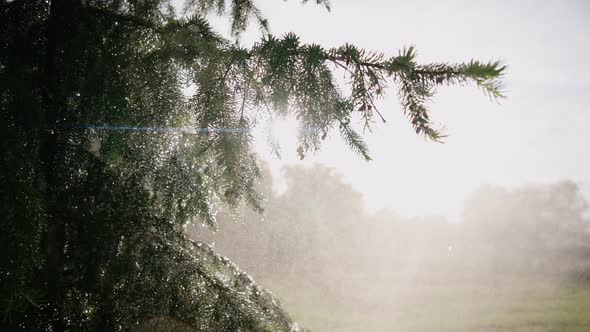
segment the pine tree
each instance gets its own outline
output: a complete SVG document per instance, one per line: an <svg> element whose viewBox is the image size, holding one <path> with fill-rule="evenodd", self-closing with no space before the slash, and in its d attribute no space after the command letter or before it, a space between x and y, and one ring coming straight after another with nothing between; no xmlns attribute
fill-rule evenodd
<svg viewBox="0 0 590 332"><path fill-rule="evenodd" d="M189 0L185 7L186 16L175 15L171 2L164 0L3 0L0 4L0 62L1 154L0 195L3 217L0 232L0 292L3 329L32 331L93 330L99 331L157 329L212 331L290 331L296 327L274 299L239 269L205 245L188 241L183 232L184 225L203 222L215 228L215 210L222 205L234 207L243 202L262 212L261 198L254 188L260 174L253 148L252 127L274 117L295 116L300 124L298 152L301 158L318 149L328 133L338 131L344 141L365 159L370 159L367 147L351 123L351 117L359 113L367 127L379 113L375 103L390 83L397 88L403 110L417 133L438 142L443 136L431 123L426 105L438 86L474 83L493 98L501 97L500 81L504 68L499 62L484 62L418 64L413 46L394 56L364 50L349 44L334 48L302 43L294 33L277 37L268 33L268 21L251 0ZM262 39L250 48L235 42L251 21L261 27ZM233 36L224 37L213 31L206 18L213 13L227 16ZM348 84L342 88L333 77L338 70L346 75ZM196 93L189 98L182 93L189 84L195 87ZM318 4L330 8L327 0L316 0Z"/></svg>

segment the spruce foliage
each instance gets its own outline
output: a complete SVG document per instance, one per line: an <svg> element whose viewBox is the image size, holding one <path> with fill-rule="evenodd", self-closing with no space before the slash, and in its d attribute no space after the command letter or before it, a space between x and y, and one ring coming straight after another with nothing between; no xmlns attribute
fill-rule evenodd
<svg viewBox="0 0 590 332"><path fill-rule="evenodd" d="M369 52L350 45L329 49L319 45L302 43L296 35L274 36L268 33L268 21L252 0L187 0L184 16L176 15L169 0L63 0L59 1L5 0L0 3L0 95L1 123L0 202L4 217L0 227L0 304L2 327L9 330L43 331L84 330L98 331L167 329L209 331L289 331L297 328L272 297L226 259L204 245L188 241L182 228L189 223L203 222L214 228L216 207L223 205L234 207L244 201L260 212L263 208L260 195L254 189L260 173L252 147L252 128L266 118L295 115L301 126L298 152L301 158L318 149L328 133L337 129L345 142L364 158L370 160L369 151L350 121L355 111L361 114L367 127L379 113L374 102L391 83L398 88L402 107L417 133L438 141L442 136L429 121L426 103L440 85L475 83L493 98L501 97L500 81L504 68L500 63L417 64L415 48L408 48L393 56ZM233 38L238 37L252 20L261 27L263 38L249 49L214 32L206 19L212 13L228 16ZM335 70L345 71L348 84L343 90L334 79ZM188 86L195 87L195 94L188 98L182 92ZM329 9L327 0L315 1Z"/></svg>

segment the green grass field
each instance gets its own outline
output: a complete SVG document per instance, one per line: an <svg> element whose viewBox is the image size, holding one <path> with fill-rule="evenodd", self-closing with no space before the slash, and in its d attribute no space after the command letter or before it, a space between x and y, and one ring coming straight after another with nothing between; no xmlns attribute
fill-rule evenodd
<svg viewBox="0 0 590 332"><path fill-rule="evenodd" d="M490 287L471 287L458 284L451 284L445 287L426 285L419 285L385 288L376 286L373 290L348 288L336 293L309 284L304 287L289 287L284 284L271 283L267 284L281 300L288 311L304 326L314 331L398 331L402 332L437 331L459 332L468 331L491 332L507 331L516 332L590 332L590 286L527 285L523 283Z"/></svg>

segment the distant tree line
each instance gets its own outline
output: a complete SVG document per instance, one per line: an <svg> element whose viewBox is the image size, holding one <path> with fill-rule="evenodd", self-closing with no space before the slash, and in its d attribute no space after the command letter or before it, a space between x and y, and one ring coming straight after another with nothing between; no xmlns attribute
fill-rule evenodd
<svg viewBox="0 0 590 332"><path fill-rule="evenodd" d="M417 218L404 218L392 211L382 211L372 215L364 210L362 196L331 169L321 166L311 168L289 167L282 169L287 188L281 194L273 190L272 177L268 173L260 189L267 197L267 209L264 218L255 213L222 214L219 231L214 234L201 226L188 229L192 236L213 243L215 248L264 281L322 285L337 291L345 284L353 286L368 275L384 284L392 282L431 283L457 281L480 284L484 281L494 284L517 279L544 282L582 281L590 279L590 223L584 216L588 203L574 182L566 181L543 185L525 185L512 189L490 186L481 187L466 198L462 223L448 223L444 217L428 216Z"/></svg>

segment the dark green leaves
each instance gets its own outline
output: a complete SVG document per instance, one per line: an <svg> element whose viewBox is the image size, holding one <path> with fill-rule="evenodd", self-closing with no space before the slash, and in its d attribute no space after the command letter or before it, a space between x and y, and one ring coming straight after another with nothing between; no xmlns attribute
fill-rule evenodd
<svg viewBox="0 0 590 332"><path fill-rule="evenodd" d="M257 211L263 211L262 198L255 189L261 176L254 150L253 129L262 122L288 116L299 120L297 153L301 159L318 150L331 131L337 131L344 142L365 160L370 160L368 148L354 127L371 128L375 115L383 119L376 102L391 84L398 88L402 108L417 133L436 141L442 138L430 122L427 104L439 85L475 83L493 98L501 98L500 80L505 68L496 62L418 64L413 46L392 57L348 44L331 49L301 42L294 33L278 37L268 34L268 22L252 0L188 0L184 18L175 16L168 0L52 1L23 0L4 3L0 8L0 112L1 121L0 198L4 219L0 226L0 295L4 326L9 330L53 331L70 330L118 331L168 322L174 328L189 327L204 331L295 331L295 327L273 299L227 261L208 250L196 250L186 240L183 227L188 223L201 223L216 228L215 214L222 204L236 210L244 202ZM208 13L229 14L232 36L237 37L254 20L264 31L262 40L246 48L214 32L206 18ZM319 4L329 8L329 1L315 0ZM268 144L278 152L273 138ZM352 123L360 114L361 124Z"/></svg>

